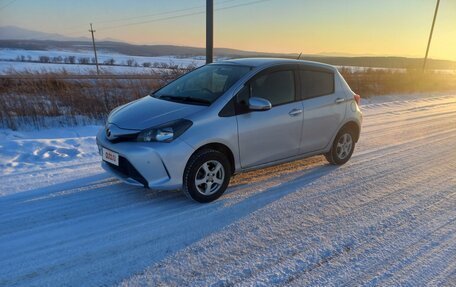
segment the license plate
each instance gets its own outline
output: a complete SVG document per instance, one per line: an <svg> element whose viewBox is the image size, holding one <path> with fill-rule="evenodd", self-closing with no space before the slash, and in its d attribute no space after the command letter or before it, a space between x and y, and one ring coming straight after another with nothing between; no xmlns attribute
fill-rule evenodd
<svg viewBox="0 0 456 287"><path fill-rule="evenodd" d="M102 151L102 159L107 162L113 164L117 166L119 166L119 154L110 150L103 148Z"/></svg>

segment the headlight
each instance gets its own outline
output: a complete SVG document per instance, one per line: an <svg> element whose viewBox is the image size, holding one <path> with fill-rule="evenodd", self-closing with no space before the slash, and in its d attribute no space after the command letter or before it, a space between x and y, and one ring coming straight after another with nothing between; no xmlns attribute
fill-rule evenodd
<svg viewBox="0 0 456 287"><path fill-rule="evenodd" d="M137 139L138 142L170 142L172 141L184 133L192 124L191 120L182 119L180 120L174 121L152 128L144 130L138 134Z"/></svg>

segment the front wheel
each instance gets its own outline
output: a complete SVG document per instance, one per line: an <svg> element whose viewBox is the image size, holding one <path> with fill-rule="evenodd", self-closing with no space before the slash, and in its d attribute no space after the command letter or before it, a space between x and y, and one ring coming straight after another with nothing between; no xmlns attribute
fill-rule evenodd
<svg viewBox="0 0 456 287"><path fill-rule="evenodd" d="M202 149L204 150L197 151L190 159L185 169L183 181L183 191L188 197L196 201L203 203L214 201L224 193L229 183L231 175L231 169L229 161L224 154L218 151L210 149Z"/></svg>
<svg viewBox="0 0 456 287"><path fill-rule="evenodd" d="M351 157L354 150L355 145L353 133L347 129L342 129L337 135L334 141L331 149L325 156L329 163L336 165L341 165L346 163Z"/></svg>

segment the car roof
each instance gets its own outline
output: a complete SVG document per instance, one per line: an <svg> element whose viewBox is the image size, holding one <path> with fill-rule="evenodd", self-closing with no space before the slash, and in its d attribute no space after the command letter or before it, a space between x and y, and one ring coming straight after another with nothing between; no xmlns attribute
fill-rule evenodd
<svg viewBox="0 0 456 287"><path fill-rule="evenodd" d="M330 65L323 63L311 61L282 58L241 58L237 59L224 60L216 63L228 63L233 64L244 65L253 67L272 66L286 64L297 64L301 65L318 67L333 70L337 69Z"/></svg>

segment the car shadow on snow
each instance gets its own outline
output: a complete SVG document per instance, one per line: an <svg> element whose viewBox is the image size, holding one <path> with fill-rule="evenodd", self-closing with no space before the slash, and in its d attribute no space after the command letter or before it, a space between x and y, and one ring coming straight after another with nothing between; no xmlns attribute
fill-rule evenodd
<svg viewBox="0 0 456 287"><path fill-rule="evenodd" d="M64 272L64 282L69 284L83 281L88 285L111 284L137 273L154 263L251 214L261 208L299 190L323 176L330 174L336 167L323 163L320 157L316 157L235 176L224 196L211 204L200 204L187 199L181 192L158 192L130 186L101 174L81 179L0 198L0 243L6 251L0 257L0 267L11 270L10 277L19 272L21 278L28 278L25 283L52 283L52 273ZM85 275L93 269L100 270L99 275L92 278ZM22 262L30 262L29 266L20 268ZM77 266L75 270L69 271L69 266ZM48 274L44 279L38 274ZM28 276L35 273L37 277Z"/></svg>

